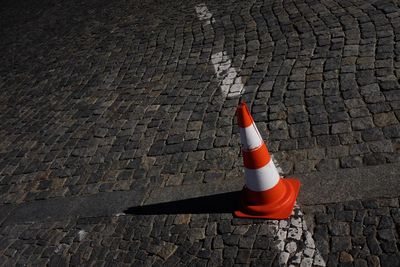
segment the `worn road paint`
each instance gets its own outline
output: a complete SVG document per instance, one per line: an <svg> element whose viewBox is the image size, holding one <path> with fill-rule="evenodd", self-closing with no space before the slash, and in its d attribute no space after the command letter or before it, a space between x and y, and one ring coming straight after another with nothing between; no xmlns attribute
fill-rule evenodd
<svg viewBox="0 0 400 267"><path fill-rule="evenodd" d="M207 6L203 3L196 5L195 8L196 12L198 16L199 20L203 21L204 25L208 25L212 22L215 22L215 20L212 16L212 13L208 10Z"/></svg>
<svg viewBox="0 0 400 267"><path fill-rule="evenodd" d="M232 65L232 61L226 51L223 51L212 54L211 59L217 78L220 82L220 88L222 93L225 97L232 98L239 97L244 91L244 85L241 78L236 70ZM205 27L216 22L212 14L204 3L198 5L196 5L195 8L198 17Z"/></svg>
<svg viewBox="0 0 400 267"><path fill-rule="evenodd" d="M278 250L280 251L279 258L279 266L326 266L326 264L316 247L312 235L308 230L303 214L300 209L300 208L296 203L291 218L284 220L275 220L270 223L276 238Z"/></svg>
<svg viewBox="0 0 400 267"><path fill-rule="evenodd" d="M292 215L288 220L276 220L272 221L272 226L274 228L276 239L278 243L277 247L280 252L279 259L279 264L283 266L299 266L303 267L310 266L326 266L326 263L315 246L315 242L310 231L308 230L304 216L296 202ZM279 173L283 173L281 168L272 155L271 157Z"/></svg>
<svg viewBox="0 0 400 267"><path fill-rule="evenodd" d="M327 266L316 248L312 235L308 230L302 212L296 203L292 216L286 220L275 220L271 222L277 237L278 247L280 251L279 261L280 265L299 266ZM221 82L220 87L223 94L228 98L240 96L244 91L244 85L241 78L236 70L232 65L232 61L226 51L223 51L212 54L211 60L216 74L217 79ZM204 27L210 27L215 21L212 14L204 3L195 6L196 13L200 21L202 21ZM282 170L274 160L274 162L279 172L282 173Z"/></svg>
<svg viewBox="0 0 400 267"><path fill-rule="evenodd" d="M220 88L224 95L230 97L238 97L243 93L244 85L236 70L232 65L231 60L225 51L224 52L220 52L212 55L211 61L213 65L217 78L221 81Z"/></svg>

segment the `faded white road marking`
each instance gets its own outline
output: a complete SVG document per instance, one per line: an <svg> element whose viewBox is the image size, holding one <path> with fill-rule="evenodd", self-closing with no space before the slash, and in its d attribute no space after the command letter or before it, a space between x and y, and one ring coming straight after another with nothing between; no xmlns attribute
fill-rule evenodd
<svg viewBox="0 0 400 267"><path fill-rule="evenodd" d="M276 232L276 237L279 242L277 247L281 252L279 258L280 265L299 266L310 266L314 265L319 266L326 266L325 262L315 247L315 243L311 234L308 230L302 213L298 205L296 204L293 212L293 216L287 220L276 220L272 221L272 226ZM244 85L241 78L234 67L232 67L232 62L226 51L223 51L212 54L211 59L217 78L220 82L221 92L227 97L237 97L244 93ZM210 27L215 21L212 14L204 3L194 6L199 20L203 22L203 27ZM274 159L274 163L281 174L282 170Z"/></svg>
<svg viewBox="0 0 400 267"><path fill-rule="evenodd" d="M196 5L195 8L196 12L198 16L199 20L203 21L204 25L208 25L212 22L215 22L215 20L212 16L212 13L208 10L207 6L203 3Z"/></svg>
<svg viewBox="0 0 400 267"><path fill-rule="evenodd" d="M244 89L244 85L241 78L234 67L233 68L231 60L224 50L223 52L219 52L212 55L211 60L217 77L221 82L221 90L225 96L231 97L235 97L240 96Z"/></svg>
<svg viewBox="0 0 400 267"><path fill-rule="evenodd" d="M84 230L79 230L77 234L78 236L79 241L81 241L86 237L88 233Z"/></svg>
<svg viewBox="0 0 400 267"><path fill-rule="evenodd" d="M279 264L285 266L299 266L303 267L310 266L326 266L326 263L315 246L315 242L311 234L308 230L304 216L296 202L292 215L288 220L276 220L272 221L272 226L276 235L275 235L278 242L277 248L281 251L279 257ZM275 161L273 156L271 156L279 172L282 173L282 170L278 163Z"/></svg>
<svg viewBox="0 0 400 267"><path fill-rule="evenodd" d="M316 247L312 235L308 230L303 214L300 209L300 207L296 204L294 208L292 216L286 220L275 220L271 222L274 233L278 242L277 246L280 252L279 259L279 266L326 266L326 264Z"/></svg>
<svg viewBox="0 0 400 267"><path fill-rule="evenodd" d="M229 56L226 51L223 51L212 54L211 59L217 78L220 82L220 87L222 92L224 96L230 98L239 97L244 91L244 85L240 76L238 76L238 73L234 67L232 67L232 62ZM203 26L211 25L211 23L215 23L215 19L214 19L212 14L204 3L194 6L199 19L199 20L203 22Z"/></svg>
<svg viewBox="0 0 400 267"><path fill-rule="evenodd" d="M55 248L54 253L59 254L63 254L65 250L66 251L70 246L70 245L63 243L61 244L60 244Z"/></svg>

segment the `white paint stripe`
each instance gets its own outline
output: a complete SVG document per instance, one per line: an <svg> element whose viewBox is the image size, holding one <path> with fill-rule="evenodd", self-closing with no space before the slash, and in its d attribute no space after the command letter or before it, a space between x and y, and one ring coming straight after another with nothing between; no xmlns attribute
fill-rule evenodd
<svg viewBox="0 0 400 267"><path fill-rule="evenodd" d="M211 59L217 78L220 82L220 87L222 92L224 96L230 98L239 97L244 91L244 85L241 78L234 67L232 67L232 62L228 55L225 51L212 54ZM215 20L212 14L204 3L194 6L199 20L203 22L203 26L211 25Z"/></svg>
<svg viewBox="0 0 400 267"><path fill-rule="evenodd" d="M326 266L326 263L315 246L315 242L311 234L308 230L304 216L296 202L292 215L288 220L276 220L272 221L272 224L275 229L275 235L278 242L277 248L281 251L279 258L279 264L282 266L321 266ZM297 244L300 242L305 245L299 247ZM276 162L277 169L282 170ZM271 155L272 161L274 161L273 155Z"/></svg>
<svg viewBox="0 0 400 267"><path fill-rule="evenodd" d="M319 266L327 266L315 247L315 243L310 232L307 229L305 221L299 208L296 203L294 211L299 216L302 227L298 228L299 223L295 220L292 223L292 219L289 220L273 221L276 225L277 233L277 238L281 241L278 246L281 252L279 259L283 264L281 265L287 265L290 256L294 253L298 257L292 259L289 264L304 266L312 266L312 264ZM212 55L211 60L217 77L220 81L221 90L224 96L229 97L238 97L245 91L243 83L236 70L232 65L231 60L226 52L222 51ZM195 9L199 20L202 21L204 26L210 25L215 22L212 14L204 3L196 5ZM293 238L301 238L302 236L305 240L305 248L298 250L297 245L294 251ZM281 168L277 165L279 169Z"/></svg>
<svg viewBox="0 0 400 267"><path fill-rule="evenodd" d="M257 169L252 169L244 168L246 181L246 185L250 190L258 192L264 191L273 188L278 182L280 177L278 172L272 160L269 163L262 167Z"/></svg>
<svg viewBox="0 0 400 267"><path fill-rule="evenodd" d="M326 263L317 249L311 233L309 232L305 221L304 216L296 202L292 216L292 217L286 220L275 220L271 222L278 242L277 248L281 251L279 258L279 266L326 266ZM299 243L303 243L305 246L299 246Z"/></svg>
<svg viewBox="0 0 400 267"><path fill-rule="evenodd" d="M196 5L195 8L196 12L198 16L199 20L204 21L205 26L206 25L210 24L210 22L215 22L215 20L216 19L212 18L212 13L208 10L207 6L203 3Z"/></svg>

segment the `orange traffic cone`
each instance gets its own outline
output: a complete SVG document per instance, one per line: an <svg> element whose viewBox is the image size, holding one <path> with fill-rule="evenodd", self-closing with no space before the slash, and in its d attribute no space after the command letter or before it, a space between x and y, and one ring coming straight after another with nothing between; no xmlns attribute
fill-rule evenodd
<svg viewBox="0 0 400 267"><path fill-rule="evenodd" d="M241 193L239 208L233 212L235 216L245 218L255 218L284 219L290 216L296 200L300 187L300 182L296 179L282 179L279 174L271 158L259 132L245 103L240 103L236 111L240 133L245 171L246 184Z"/></svg>

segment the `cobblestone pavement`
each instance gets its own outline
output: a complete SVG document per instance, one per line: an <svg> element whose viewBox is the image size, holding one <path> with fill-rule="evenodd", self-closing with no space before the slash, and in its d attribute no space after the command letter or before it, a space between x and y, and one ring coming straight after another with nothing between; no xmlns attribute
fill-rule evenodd
<svg viewBox="0 0 400 267"><path fill-rule="evenodd" d="M26 223L3 226L0 232L2 237L0 245L3 250L0 258L4 266L9 266L17 262L22 265L44 266L47 262L50 266L80 265L89 266L117 265L153 266L216 266L227 265L278 266L285 261L296 266L301 262L298 253L304 251L305 259L316 259L313 266L324 266L323 261L314 255L316 247L327 260L326 266L399 266L398 229L400 222L399 198L362 201L356 201L320 206L306 206L305 210L313 215L311 222L315 243L307 243L308 239L300 222L303 216L297 208L291 220L271 221L234 219L230 214L200 214L119 216L76 219L38 223ZM279 245L284 246L285 260L278 256ZM311 262L303 261L302 266L311 266ZM281 229L277 230L278 223Z"/></svg>
<svg viewBox="0 0 400 267"><path fill-rule="evenodd" d="M0 202L0 211L34 202L95 196L99 194L126 191L144 194L152 188L176 188L176 196L184 185L222 185L232 178L243 176L238 131L234 117L239 91L249 105L258 127L283 174L325 172L344 168L364 168L369 165L400 163L400 93L398 81L400 74L400 6L394 1L345 0L243 1L106 1L102 0L78 1L15 1L4 1L0 16ZM28 219L14 223L0 220L0 265L94 265L196 265L281 265L289 262L294 265L393 266L399 265L400 230L398 198L382 198L375 199L305 206L300 202L292 219L284 221L237 220L228 213L127 215L111 216L47 218L33 222ZM306 232L305 220L315 240L314 246ZM136 206L144 203L146 196L137 200ZM292 225L299 233L290 235Z"/></svg>

